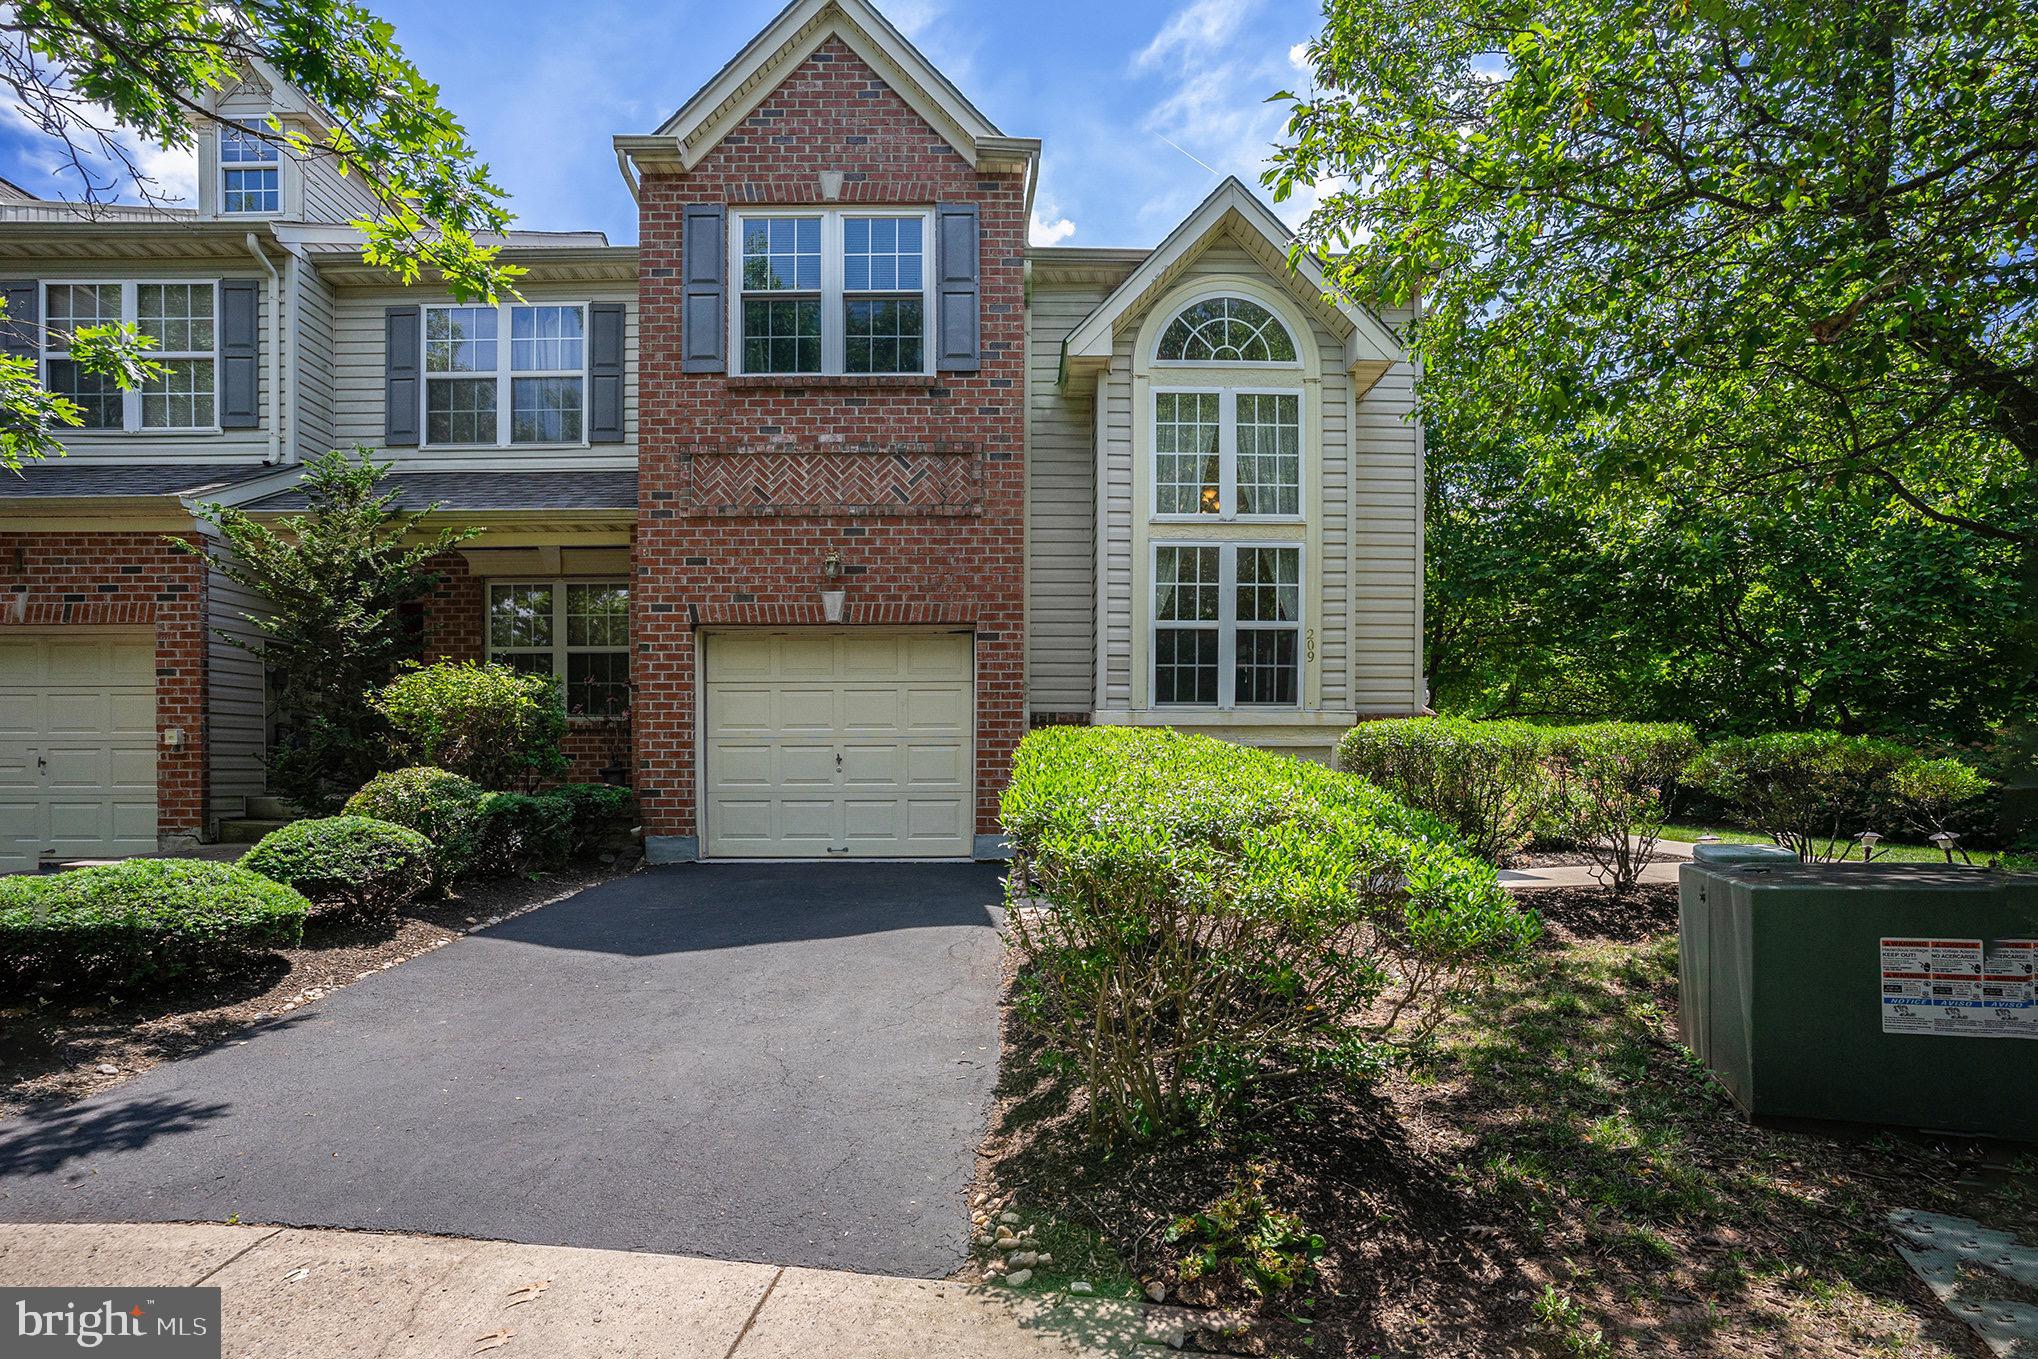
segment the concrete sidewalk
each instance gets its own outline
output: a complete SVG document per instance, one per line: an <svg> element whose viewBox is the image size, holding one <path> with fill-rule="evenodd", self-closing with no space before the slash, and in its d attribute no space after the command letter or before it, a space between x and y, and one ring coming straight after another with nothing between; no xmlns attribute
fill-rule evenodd
<svg viewBox="0 0 2038 1359"><path fill-rule="evenodd" d="M1179 1346L1201 1314L1114 1300L1026 1295L956 1283L662 1255L344 1231L220 1225L30 1225L0 1225L0 1286L214 1286L222 1289L224 1355L244 1359L431 1359L487 1353L502 1359L640 1359L809 1359L1090 1359L1144 1355Z"/></svg>

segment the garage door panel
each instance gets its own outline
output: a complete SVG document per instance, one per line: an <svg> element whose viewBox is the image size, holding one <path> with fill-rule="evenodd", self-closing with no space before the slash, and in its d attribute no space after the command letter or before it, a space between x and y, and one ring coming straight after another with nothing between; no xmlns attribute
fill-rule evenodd
<svg viewBox="0 0 2038 1359"><path fill-rule="evenodd" d="M43 857L105 857L150 852L157 846L154 639L147 634L28 634L0 637L0 789L0 871L31 871Z"/></svg>
<svg viewBox="0 0 2038 1359"><path fill-rule="evenodd" d="M874 856L961 856L970 851L973 815L969 778L974 646L967 635L861 633L847 629L825 633L711 635L704 644L703 808L706 851L717 856L808 857L846 853ZM756 694L771 694L769 728L756 728ZM771 750L767 788L758 786L759 746Z"/></svg>
<svg viewBox="0 0 2038 1359"><path fill-rule="evenodd" d="M774 707L774 694L769 688L732 685L722 697L722 710L719 726L724 731L732 732L737 731L768 732L773 729Z"/></svg>
<svg viewBox="0 0 2038 1359"><path fill-rule="evenodd" d="M721 783L730 788L766 788L773 782L773 747L762 743L742 744L724 741L716 743L711 756L721 771Z"/></svg>

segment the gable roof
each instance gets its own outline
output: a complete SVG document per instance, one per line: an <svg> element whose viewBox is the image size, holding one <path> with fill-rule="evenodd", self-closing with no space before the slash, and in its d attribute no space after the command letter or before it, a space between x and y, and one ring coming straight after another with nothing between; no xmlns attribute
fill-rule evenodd
<svg viewBox="0 0 2038 1359"><path fill-rule="evenodd" d="M1173 283L1206 241L1225 230L1241 237L1268 268L1289 274L1288 253L1294 242L1293 232L1235 176L1228 177L1071 332L1064 344L1064 368L1070 372L1096 371L1109 363L1119 322L1139 315ZM1361 395L1406 356L1398 336L1369 310L1334 290L1315 259L1304 252L1295 261L1291 273L1315 289L1315 302L1344 339L1346 367L1358 383Z"/></svg>
<svg viewBox="0 0 2038 1359"><path fill-rule="evenodd" d="M828 39L838 38L868 64L889 86L977 168L1017 169L1039 154L1038 139L1007 137L867 0L794 0L652 135L616 137L620 154L689 171Z"/></svg>

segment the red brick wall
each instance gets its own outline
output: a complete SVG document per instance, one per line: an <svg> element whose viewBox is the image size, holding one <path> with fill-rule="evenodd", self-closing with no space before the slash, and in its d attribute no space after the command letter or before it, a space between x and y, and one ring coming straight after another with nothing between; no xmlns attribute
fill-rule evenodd
<svg viewBox="0 0 2038 1359"><path fill-rule="evenodd" d="M154 533L78 533L74 534L0 534L0 631L11 625L42 627L141 625L154 627L156 647L156 728L182 727L186 741L175 751L157 745L158 835L199 835L205 826L208 792L206 565L201 558L176 551Z"/></svg>
<svg viewBox="0 0 2038 1359"><path fill-rule="evenodd" d="M819 624L823 558L832 548L843 559L850 625L953 622L971 625L977 642L977 831L995 833L997 797L1026 724L1023 688L1023 253L1026 230L1023 175L980 175L843 43L831 38L688 175L646 175L640 194L640 503L633 596L638 780L646 831L657 836L695 834L694 633L696 625ZM734 378L679 370L682 212L686 203L819 204L821 170L844 171L841 204L978 203L981 229L982 371L888 380ZM726 503L696 516L689 501L691 450L702 445L883 456L931 447L975 453L981 464L981 500L972 514L870 513L730 515Z"/></svg>

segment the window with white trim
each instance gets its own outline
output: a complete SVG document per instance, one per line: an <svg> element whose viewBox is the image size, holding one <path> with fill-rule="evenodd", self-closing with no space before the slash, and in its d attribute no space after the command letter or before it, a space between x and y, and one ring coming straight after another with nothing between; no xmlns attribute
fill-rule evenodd
<svg viewBox="0 0 2038 1359"><path fill-rule="evenodd" d="M85 429L207 431L217 428L217 285L213 280L150 283L130 282L45 283L43 375L46 388L75 402L83 413ZM71 357L71 338L79 329L120 323L132 325L156 342L144 356L161 370L134 390L123 390L110 380L87 372Z"/></svg>
<svg viewBox="0 0 2038 1359"><path fill-rule="evenodd" d="M732 269L739 286L730 322L739 374L922 374L930 372L931 270L927 256L931 227L928 213L862 210L732 213Z"/></svg>
<svg viewBox="0 0 2038 1359"><path fill-rule="evenodd" d="M569 715L612 718L629 709L628 585L619 581L494 582L489 586L487 658L525 673L552 675L559 679Z"/></svg>
<svg viewBox="0 0 2038 1359"><path fill-rule="evenodd" d="M277 214L280 210L280 154L276 142L246 127L229 125L221 128L219 134L219 156L221 179L221 212L227 214Z"/></svg>
<svg viewBox="0 0 2038 1359"><path fill-rule="evenodd" d="M1222 296L1195 301L1180 311L1163 332L1156 351L1157 361L1193 364L1219 363L1295 364L1298 360L1294 340L1283 323L1263 305L1242 297Z"/></svg>
<svg viewBox="0 0 2038 1359"><path fill-rule="evenodd" d="M428 445L579 444L585 441L586 309L583 304L508 304L500 306L429 306L424 309L425 367L424 442Z"/></svg>
<svg viewBox="0 0 2038 1359"><path fill-rule="evenodd" d="M1293 707L1300 701L1301 548L1279 545L1166 543L1154 546L1152 635L1153 701L1156 706Z"/></svg>
<svg viewBox="0 0 2038 1359"><path fill-rule="evenodd" d="M1159 389L1154 394L1152 514L1157 518L1208 517L1219 520L1300 517L1302 448L1301 395L1298 391L1194 390Z"/></svg>

